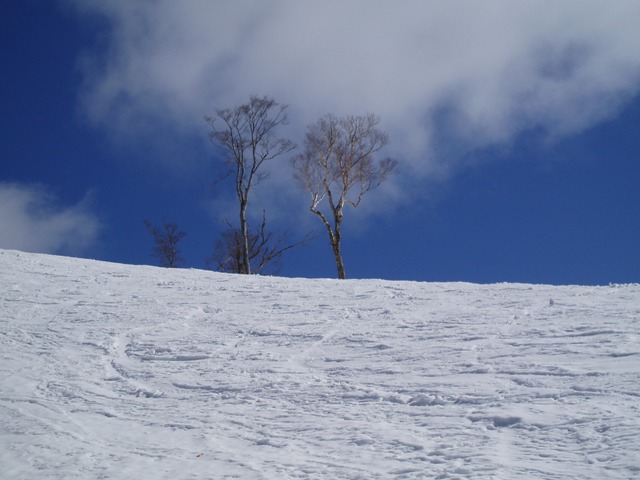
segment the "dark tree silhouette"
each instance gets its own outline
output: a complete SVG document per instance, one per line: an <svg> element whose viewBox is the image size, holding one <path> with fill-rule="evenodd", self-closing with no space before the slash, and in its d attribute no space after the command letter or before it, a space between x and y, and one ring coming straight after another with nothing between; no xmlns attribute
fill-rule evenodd
<svg viewBox="0 0 640 480"><path fill-rule="evenodd" d="M288 239L288 235L284 233L277 235L267 230L264 210L260 228L253 230L249 230L249 253L250 271L256 274L267 272L274 274L278 272L281 258L286 251L303 245L312 237L309 235L299 242L291 243ZM230 273L245 273L243 245L244 241L242 233L239 228L227 224L227 228L222 232L214 248L213 256L207 260L208 265L220 271Z"/></svg>
<svg viewBox="0 0 640 480"><path fill-rule="evenodd" d="M162 267L174 268L178 267L185 261L178 248L178 244L187 234L180 230L176 224L172 223L166 223L161 227L157 227L153 225L146 219L144 223L147 229L152 236L154 241L154 247L152 250L152 256L157 257Z"/></svg>

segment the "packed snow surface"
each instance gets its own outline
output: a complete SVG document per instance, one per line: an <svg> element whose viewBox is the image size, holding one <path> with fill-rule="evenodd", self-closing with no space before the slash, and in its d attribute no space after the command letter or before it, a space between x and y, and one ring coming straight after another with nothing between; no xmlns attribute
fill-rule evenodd
<svg viewBox="0 0 640 480"><path fill-rule="evenodd" d="M389 478L556 479L617 479L640 478L640 285L611 285L605 287L393 282L376 280L319 280L230 275L204 271L159 269L0 250L0 476L4 479L385 479Z"/></svg>

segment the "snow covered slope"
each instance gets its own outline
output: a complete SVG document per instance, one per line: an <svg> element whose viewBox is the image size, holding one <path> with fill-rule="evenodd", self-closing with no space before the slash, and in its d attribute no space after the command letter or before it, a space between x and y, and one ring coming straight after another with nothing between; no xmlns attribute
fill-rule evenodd
<svg viewBox="0 0 640 480"><path fill-rule="evenodd" d="M4 479L295 479L448 478L499 479L619 479L640 477L640 285L600 287L415 283L371 280L313 280L247 276L123 265L0 250L0 477Z"/></svg>

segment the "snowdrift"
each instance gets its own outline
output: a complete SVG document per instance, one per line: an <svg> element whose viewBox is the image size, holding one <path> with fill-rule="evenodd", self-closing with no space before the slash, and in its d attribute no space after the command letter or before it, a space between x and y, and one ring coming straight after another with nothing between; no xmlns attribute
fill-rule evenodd
<svg viewBox="0 0 640 480"><path fill-rule="evenodd" d="M217 478L274 479L468 478L479 479L618 479L640 477L640 285L595 287L393 282L374 280L319 280L237 276L204 271L160 269L0 250L0 476L4 479L206 479Z"/></svg>

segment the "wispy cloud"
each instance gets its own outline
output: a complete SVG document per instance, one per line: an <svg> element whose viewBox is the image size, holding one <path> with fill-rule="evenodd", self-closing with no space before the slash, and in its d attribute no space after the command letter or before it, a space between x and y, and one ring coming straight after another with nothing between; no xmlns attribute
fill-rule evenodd
<svg viewBox="0 0 640 480"><path fill-rule="evenodd" d="M0 183L0 248L13 249L32 252L48 253L77 254L83 252L95 242L100 228L99 221L89 210L86 199L76 205L62 206L57 198L45 187L38 185L26 185L11 183Z"/></svg>
<svg viewBox="0 0 640 480"><path fill-rule="evenodd" d="M235 105L253 94L268 94L289 105L293 140L301 141L305 126L327 112L338 115L374 112L382 117L382 126L392 135L391 153L402 160L405 176L415 178L456 169L456 157L439 158L437 146L444 138L456 143L458 151L464 153L494 144L507 144L520 133L534 129L555 138L579 132L615 115L627 100L640 91L640 28L640 1L622 0L610 3L588 0L548 2L498 0L476 1L403 0L398 3L378 0L335 0L309 1L287 0L230 2L197 0L185 3L166 0L151 2L71 0L82 14L99 15L107 20L109 27L105 49L85 51L83 66L86 80L82 99L87 112L95 122L122 135L161 122L177 135L189 131L202 131L202 115L212 112L214 107Z"/></svg>

